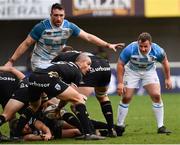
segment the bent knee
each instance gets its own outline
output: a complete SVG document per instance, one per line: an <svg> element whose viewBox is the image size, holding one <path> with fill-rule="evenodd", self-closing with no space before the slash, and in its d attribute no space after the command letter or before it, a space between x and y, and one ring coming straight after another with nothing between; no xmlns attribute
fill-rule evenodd
<svg viewBox="0 0 180 145"><path fill-rule="evenodd" d="M79 94L73 97L73 103L76 104L85 104L85 103L87 99L87 97L86 96L82 94Z"/></svg>
<svg viewBox="0 0 180 145"><path fill-rule="evenodd" d="M161 95L159 94L154 94L150 97L152 97L153 102L157 103L161 102Z"/></svg>
<svg viewBox="0 0 180 145"><path fill-rule="evenodd" d="M97 98L99 102L109 101L109 96L108 98L107 92L104 88L104 90L100 90L96 89L95 91L96 95L96 99Z"/></svg>
<svg viewBox="0 0 180 145"><path fill-rule="evenodd" d="M123 96L122 98L122 102L125 104L129 104L132 99L132 97L130 96Z"/></svg>

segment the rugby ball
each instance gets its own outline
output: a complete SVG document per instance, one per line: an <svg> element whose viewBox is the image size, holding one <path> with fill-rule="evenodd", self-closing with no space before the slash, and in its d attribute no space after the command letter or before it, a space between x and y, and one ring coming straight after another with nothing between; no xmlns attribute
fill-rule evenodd
<svg viewBox="0 0 180 145"><path fill-rule="evenodd" d="M60 111L57 111L58 104L54 104L49 106L43 111L43 113L45 116L46 117L50 119L56 119L60 118Z"/></svg>

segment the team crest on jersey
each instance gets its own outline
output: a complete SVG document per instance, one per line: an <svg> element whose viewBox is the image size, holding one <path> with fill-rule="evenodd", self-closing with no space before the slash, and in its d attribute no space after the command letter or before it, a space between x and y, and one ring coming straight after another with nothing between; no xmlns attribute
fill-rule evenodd
<svg viewBox="0 0 180 145"><path fill-rule="evenodd" d="M60 77L59 76L57 72L52 71L48 73L49 77L51 78L55 77L56 78Z"/></svg>
<svg viewBox="0 0 180 145"><path fill-rule="evenodd" d="M61 86L58 84L56 84L55 87L55 89L59 91L60 89L61 91Z"/></svg>

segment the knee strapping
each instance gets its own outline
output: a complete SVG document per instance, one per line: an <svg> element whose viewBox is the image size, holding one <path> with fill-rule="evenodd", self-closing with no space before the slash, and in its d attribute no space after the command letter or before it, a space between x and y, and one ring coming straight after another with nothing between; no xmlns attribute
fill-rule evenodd
<svg viewBox="0 0 180 145"><path fill-rule="evenodd" d="M105 91L97 91L96 89L95 94L97 98L100 97L108 97L107 92Z"/></svg>

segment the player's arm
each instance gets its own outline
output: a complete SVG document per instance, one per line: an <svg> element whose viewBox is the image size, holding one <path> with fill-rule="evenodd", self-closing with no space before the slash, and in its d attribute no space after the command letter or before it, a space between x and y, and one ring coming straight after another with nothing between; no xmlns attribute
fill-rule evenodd
<svg viewBox="0 0 180 145"><path fill-rule="evenodd" d="M167 58L167 56L165 56L162 62L161 62L163 67L165 79L165 86L167 89L171 89L172 87L172 83L170 73L170 67L169 62Z"/></svg>
<svg viewBox="0 0 180 145"><path fill-rule="evenodd" d="M106 48L113 49L115 52L117 48L121 48L125 46L125 44L123 43L112 44L107 42L92 34L88 33L81 29L79 34L78 36L82 39L86 41L94 44L101 47Z"/></svg>
<svg viewBox="0 0 180 145"><path fill-rule="evenodd" d="M13 66L13 64L21 55L25 53L30 46L36 42L29 34L26 39L20 44L12 56L5 65L6 66Z"/></svg>
<svg viewBox="0 0 180 145"><path fill-rule="evenodd" d="M117 87L117 92L119 96L120 94L120 97L123 93L124 84L123 83L124 68L124 62L119 59L118 58L117 67L117 78L118 82Z"/></svg>
<svg viewBox="0 0 180 145"><path fill-rule="evenodd" d="M26 76L24 74L15 68L14 67L4 66L0 66L0 71L9 72L10 72L19 78L20 80L24 78Z"/></svg>
<svg viewBox="0 0 180 145"><path fill-rule="evenodd" d="M50 130L44 123L39 120L36 120L34 123L34 125L37 129L42 131L43 133L44 134L40 135L43 141L44 140L50 140L52 137L51 131Z"/></svg>
<svg viewBox="0 0 180 145"><path fill-rule="evenodd" d="M117 91L118 95L119 95L121 96L125 90L124 87L123 77L124 75L124 67L127 62L128 64L128 60L129 61L131 56L132 48L133 43L130 44L123 49L119 56L119 58L117 64L117 81L118 79Z"/></svg>

